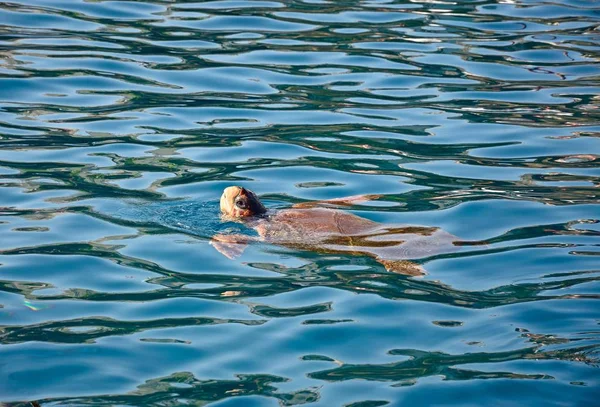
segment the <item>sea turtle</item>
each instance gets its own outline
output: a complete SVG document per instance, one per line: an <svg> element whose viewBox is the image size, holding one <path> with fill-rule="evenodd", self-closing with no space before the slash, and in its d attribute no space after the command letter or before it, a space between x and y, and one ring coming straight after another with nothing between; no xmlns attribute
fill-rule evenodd
<svg viewBox="0 0 600 407"><path fill-rule="evenodd" d="M346 198L297 204L289 209L267 210L253 191L237 186L232 186L225 189L220 200L220 207L223 219L241 222L254 229L258 233L257 237L235 234L220 234L213 236L211 243L222 254L232 259L240 255L250 241L257 240L292 248L321 252L358 254L373 257L389 271L416 276L424 274L424 270L412 260L455 251L459 248L457 237L436 227L391 225L381 224L336 208L356 204L378 198L376 195L365 195Z"/></svg>

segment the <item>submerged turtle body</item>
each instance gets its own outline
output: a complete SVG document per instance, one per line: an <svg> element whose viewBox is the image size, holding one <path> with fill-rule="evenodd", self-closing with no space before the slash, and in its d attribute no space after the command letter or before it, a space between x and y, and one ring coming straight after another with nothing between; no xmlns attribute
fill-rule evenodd
<svg viewBox="0 0 600 407"><path fill-rule="evenodd" d="M258 220L248 225L255 229L264 241L274 244L298 246L309 249L322 249L328 251L344 251L369 254L375 257L401 260L423 258L440 252L456 250L456 246L452 244L456 237L438 228L411 226L388 226L377 223L340 210L315 208L316 209L297 209L280 211L269 217Z"/></svg>
<svg viewBox="0 0 600 407"><path fill-rule="evenodd" d="M221 207L224 217L244 222L248 226L256 230L261 241L298 249L334 253L347 253L367 255L374 258L385 266L387 270L412 275L423 275L423 270L411 260L454 251L459 249L454 243L458 238L438 228L432 227L384 225L341 210L328 208L327 206L349 205L368 200L374 197L365 196L297 205L291 209L268 212L252 192L240 187L228 187L221 198ZM229 257L234 257L243 251L243 245L252 238L247 236L233 235L218 235L213 238L213 244L220 252Z"/></svg>
<svg viewBox="0 0 600 407"><path fill-rule="evenodd" d="M335 240L340 241L358 234L367 233L375 228L377 224L367 219L342 211L323 208L316 208L312 209L303 209L281 210L267 217L257 220L250 225L255 228L261 237L267 242L277 244L321 244Z"/></svg>

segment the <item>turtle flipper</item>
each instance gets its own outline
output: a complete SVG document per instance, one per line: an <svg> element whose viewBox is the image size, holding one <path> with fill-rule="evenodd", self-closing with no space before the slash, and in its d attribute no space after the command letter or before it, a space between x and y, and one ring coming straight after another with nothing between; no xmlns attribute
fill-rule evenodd
<svg viewBox="0 0 600 407"><path fill-rule="evenodd" d="M235 235L217 234L211 239L210 243L215 249L228 258L233 260L241 255L247 246L249 241L251 240L251 237L242 235Z"/></svg>
<svg viewBox="0 0 600 407"><path fill-rule="evenodd" d="M378 195L372 194L370 195L362 195L352 196L344 198L338 198L329 200L313 201L298 203L292 206L296 208L300 209L317 207L322 206L322 207L349 206L359 204L373 200L376 200L384 195Z"/></svg>
<svg viewBox="0 0 600 407"><path fill-rule="evenodd" d="M390 260L379 258L376 260L385 267L387 271L414 277L424 276L426 273L424 269L419 265L413 262L405 260Z"/></svg>

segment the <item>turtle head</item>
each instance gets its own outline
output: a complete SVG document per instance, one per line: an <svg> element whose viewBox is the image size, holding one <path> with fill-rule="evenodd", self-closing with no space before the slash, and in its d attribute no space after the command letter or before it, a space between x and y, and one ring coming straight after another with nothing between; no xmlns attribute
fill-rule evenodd
<svg viewBox="0 0 600 407"><path fill-rule="evenodd" d="M262 214L266 212L266 209L260 201L254 192L239 186L232 186L225 189L220 200L220 206L221 212L224 216L235 219L248 217Z"/></svg>

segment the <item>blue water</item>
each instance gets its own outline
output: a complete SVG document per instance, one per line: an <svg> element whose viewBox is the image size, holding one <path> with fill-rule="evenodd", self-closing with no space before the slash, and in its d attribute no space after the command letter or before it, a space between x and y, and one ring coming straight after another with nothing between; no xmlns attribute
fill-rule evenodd
<svg viewBox="0 0 600 407"><path fill-rule="evenodd" d="M596 1L575 0L371 1L166 1L13 0L0 4L0 404L11 406L278 406L588 406L597 404L600 357L600 225L600 7ZM391 273L369 256L315 252L255 242L233 261L209 244L215 233L257 234L240 223L220 221L218 199L230 184L251 188L274 211L304 202L362 194L379 194L376 200L345 209L380 223L437 226L465 240L488 242L453 253L437 253L418 262L428 274L420 278Z"/></svg>

